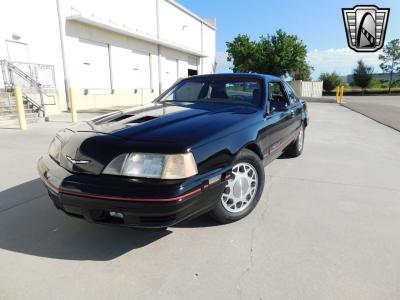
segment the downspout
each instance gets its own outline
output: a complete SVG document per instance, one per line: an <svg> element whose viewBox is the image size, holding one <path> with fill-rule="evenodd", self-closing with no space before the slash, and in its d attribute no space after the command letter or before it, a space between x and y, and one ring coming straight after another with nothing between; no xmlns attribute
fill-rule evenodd
<svg viewBox="0 0 400 300"><path fill-rule="evenodd" d="M67 64L67 60L65 51L64 40L64 33L62 21L61 17L61 13L59 0L56 0L57 11L59 27L60 40L63 69L64 77L64 84L65 90L66 102L68 110L70 109L70 82Z"/></svg>
<svg viewBox="0 0 400 300"><path fill-rule="evenodd" d="M159 96L162 92L162 77L161 54L161 46L159 45L157 45L157 49L158 65L158 78L159 92ZM156 13L157 31L157 37L159 40L160 36L160 13L159 0L156 0Z"/></svg>

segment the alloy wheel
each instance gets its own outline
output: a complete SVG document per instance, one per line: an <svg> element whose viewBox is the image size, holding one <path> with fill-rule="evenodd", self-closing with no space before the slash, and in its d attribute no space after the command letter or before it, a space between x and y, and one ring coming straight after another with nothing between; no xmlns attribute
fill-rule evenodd
<svg viewBox="0 0 400 300"><path fill-rule="evenodd" d="M232 213L239 213L245 210L253 200L256 194L258 187L258 174L254 166L246 162L242 162L235 165L232 170L232 177L228 181L227 185L222 195L221 200L223 205L226 210Z"/></svg>

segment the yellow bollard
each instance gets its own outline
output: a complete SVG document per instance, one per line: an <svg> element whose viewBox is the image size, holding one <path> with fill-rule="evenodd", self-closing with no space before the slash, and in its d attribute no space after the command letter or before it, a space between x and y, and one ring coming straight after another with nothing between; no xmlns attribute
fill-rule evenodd
<svg viewBox="0 0 400 300"><path fill-rule="evenodd" d="M344 86L341 86L340 93L340 103L341 105L343 101L344 91Z"/></svg>
<svg viewBox="0 0 400 300"><path fill-rule="evenodd" d="M26 122L25 114L25 110L23 102L23 98L21 88L17 86L15 86L15 90L16 104L19 121L21 131L22 130L26 130L27 127Z"/></svg>
<svg viewBox="0 0 400 300"><path fill-rule="evenodd" d="M72 120L73 123L77 123L77 115L75 103L75 92L71 87L70 89L70 108L71 112Z"/></svg>
<svg viewBox="0 0 400 300"><path fill-rule="evenodd" d="M336 102L339 103L339 100L340 88L341 87L337 86L336 91Z"/></svg>

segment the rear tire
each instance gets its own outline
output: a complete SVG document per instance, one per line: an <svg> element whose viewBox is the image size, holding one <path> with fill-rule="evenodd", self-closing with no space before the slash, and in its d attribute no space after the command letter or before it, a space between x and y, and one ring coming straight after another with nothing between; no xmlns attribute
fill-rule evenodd
<svg viewBox="0 0 400 300"><path fill-rule="evenodd" d="M221 224L231 223L246 217L256 206L260 198L263 191L265 180L264 167L259 157L253 152L247 149L243 149L235 159L232 170L232 176L228 181L227 185L216 206L210 213L211 217Z"/></svg>
<svg viewBox="0 0 400 300"><path fill-rule="evenodd" d="M301 155L304 147L305 128L303 124L302 123L301 128L299 134L296 140L291 144L288 147L285 151L285 154L289 155L291 157L297 157Z"/></svg>

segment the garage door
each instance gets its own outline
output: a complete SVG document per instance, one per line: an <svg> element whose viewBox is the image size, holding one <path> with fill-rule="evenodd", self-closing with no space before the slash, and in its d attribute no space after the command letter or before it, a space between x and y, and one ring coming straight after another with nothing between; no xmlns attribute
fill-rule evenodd
<svg viewBox="0 0 400 300"><path fill-rule="evenodd" d="M80 74L76 74L80 81L81 87L89 89L111 89L110 75L109 58L109 52L108 45L102 43L80 39L79 42L79 51L76 52L79 53L78 70Z"/></svg>
<svg viewBox="0 0 400 300"><path fill-rule="evenodd" d="M112 47L112 61L113 81L115 89L141 89L139 88L147 89L151 88L151 75L150 54L129 49L116 47Z"/></svg>
<svg viewBox="0 0 400 300"><path fill-rule="evenodd" d="M139 52L134 50L133 53L133 66L135 73L133 77L133 84L135 88L151 89L151 72L150 55L149 53Z"/></svg>
<svg viewBox="0 0 400 300"><path fill-rule="evenodd" d="M178 78L178 60L174 59L166 58L165 61L163 79L163 89L165 90L172 86L176 81Z"/></svg>

